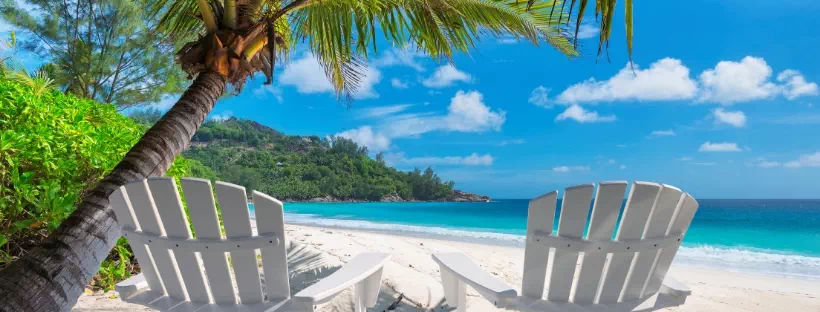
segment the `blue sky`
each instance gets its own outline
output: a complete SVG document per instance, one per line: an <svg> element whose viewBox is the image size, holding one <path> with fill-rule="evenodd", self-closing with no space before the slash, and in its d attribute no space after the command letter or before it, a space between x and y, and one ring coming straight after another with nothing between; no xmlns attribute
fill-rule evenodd
<svg viewBox="0 0 820 312"><path fill-rule="evenodd" d="M569 185L607 180L649 180L675 185L699 198L820 198L820 96L820 63L816 56L820 48L815 25L820 3L813 1L784 0L776 5L760 0L695 0L691 1L644 1L635 4L635 72L628 70L623 27L619 22L613 31L610 52L611 63L595 59L597 33L584 28L583 57L570 60L547 46L538 47L508 38L484 40L471 55L456 55L454 65L437 63L422 55L381 44L381 54L372 58L363 85L351 109L339 104L319 65L305 51L294 55L288 65L277 72L275 87L262 86L261 74L247 84L242 94L219 101L211 118L236 117L254 120L289 134L351 137L374 152L383 151L390 164L400 169L433 166L443 178L455 181L457 188L501 198L527 198Z"/></svg>

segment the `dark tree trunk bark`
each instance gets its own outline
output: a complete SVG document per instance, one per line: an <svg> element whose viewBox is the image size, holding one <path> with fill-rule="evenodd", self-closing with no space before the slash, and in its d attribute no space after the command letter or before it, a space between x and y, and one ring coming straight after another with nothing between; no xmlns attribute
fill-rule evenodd
<svg viewBox="0 0 820 312"><path fill-rule="evenodd" d="M75 211L38 247L0 272L0 311L70 311L121 235L120 227L107 198L116 188L131 181L164 174L178 154L188 147L191 139L225 90L226 78L214 72L205 72L200 74L178 101L140 140L126 155L110 174L85 195Z"/></svg>

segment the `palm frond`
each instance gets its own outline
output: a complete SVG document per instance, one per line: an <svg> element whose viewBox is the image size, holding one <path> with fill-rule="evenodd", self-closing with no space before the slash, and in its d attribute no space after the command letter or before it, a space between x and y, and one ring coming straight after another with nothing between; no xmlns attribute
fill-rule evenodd
<svg viewBox="0 0 820 312"><path fill-rule="evenodd" d="M469 52L483 36L499 37L507 34L526 39L536 44L546 42L568 56L578 55L559 26L565 15L562 11L549 17L550 3L536 3L528 7L527 3L508 0L327 0L309 2L292 13L291 19L295 42L307 42L309 47L325 68L332 83L342 97L357 89L358 74L364 73L361 66L371 51L377 51L375 28L380 28L384 36L396 46L411 44L435 59L451 59L455 52Z"/></svg>

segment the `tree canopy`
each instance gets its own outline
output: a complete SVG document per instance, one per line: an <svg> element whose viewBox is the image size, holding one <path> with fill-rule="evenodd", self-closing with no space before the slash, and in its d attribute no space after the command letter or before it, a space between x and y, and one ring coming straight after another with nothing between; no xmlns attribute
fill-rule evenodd
<svg viewBox="0 0 820 312"><path fill-rule="evenodd" d="M82 97L123 107L160 101L164 95L179 92L186 83L184 75L173 63L175 43L162 33L156 31L156 22L145 13L146 0L82 0L68 1L26 0L22 1L4 0L0 6L3 19L23 30L21 38L22 47L40 56L45 63L41 69L63 90Z"/></svg>

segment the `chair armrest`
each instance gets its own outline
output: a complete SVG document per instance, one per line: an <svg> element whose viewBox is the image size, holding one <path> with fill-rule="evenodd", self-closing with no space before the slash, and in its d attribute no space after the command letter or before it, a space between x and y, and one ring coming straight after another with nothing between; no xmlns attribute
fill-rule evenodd
<svg viewBox="0 0 820 312"><path fill-rule="evenodd" d="M377 297L383 265L390 259L390 254L384 253L367 252L358 255L345 264L337 271L293 296L291 300L292 304L312 312L314 306L328 301L350 286L357 285L361 282L368 282L369 286L375 287L376 294L372 299Z"/></svg>
<svg viewBox="0 0 820 312"><path fill-rule="evenodd" d="M115 290L119 295L122 298L126 299L130 297L144 289L148 289L148 285L145 279L143 274L138 274L116 284L115 286Z"/></svg>
<svg viewBox="0 0 820 312"><path fill-rule="evenodd" d="M676 297L681 298L691 295L691 289L683 283L667 275L664 280L659 292L665 294Z"/></svg>
<svg viewBox="0 0 820 312"><path fill-rule="evenodd" d="M465 254L456 252L457 253L437 253L432 255L434 261L440 265L442 270L446 270L453 274L460 281L470 286L484 297L499 307L509 300L517 297L517 292L513 287L502 281L486 273Z"/></svg>

